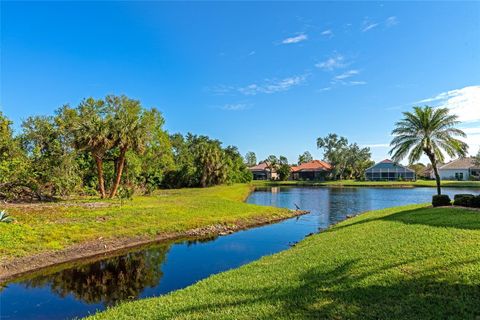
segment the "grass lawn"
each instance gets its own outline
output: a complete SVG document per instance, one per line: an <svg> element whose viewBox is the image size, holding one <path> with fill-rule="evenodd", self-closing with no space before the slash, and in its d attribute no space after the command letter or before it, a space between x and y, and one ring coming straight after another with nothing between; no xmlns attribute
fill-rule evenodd
<svg viewBox="0 0 480 320"><path fill-rule="evenodd" d="M261 186L264 185L296 185L319 186L333 186L346 187L350 186L363 187L361 186L370 187L436 187L436 182L433 180L402 181L366 181L344 180L317 182L313 181L265 181L257 180L252 182L255 185ZM442 181L441 183L442 187L465 187L480 188L480 181Z"/></svg>
<svg viewBox="0 0 480 320"><path fill-rule="evenodd" d="M241 222L247 223L258 218L278 218L291 216L290 212L284 209L247 204L242 201L248 196L251 186L243 184L229 186L223 186L201 189L186 189L157 191L153 196L139 196L121 206L118 201L81 199L73 201L61 201L57 203L0 206L0 210L4 209L18 221L10 224L0 223L0 263L19 257L27 256L44 251L63 249L70 245L100 238L147 236L153 236L162 233L184 231L191 229L218 224L232 225Z"/></svg>
<svg viewBox="0 0 480 320"><path fill-rule="evenodd" d="M477 319L480 315L480 212L459 208L428 208L419 204L369 212L341 223L322 233L309 237L292 248L281 253L266 257L237 269L213 276L185 289L174 292L165 296L126 303L93 316L92 319L431 319Z"/></svg>

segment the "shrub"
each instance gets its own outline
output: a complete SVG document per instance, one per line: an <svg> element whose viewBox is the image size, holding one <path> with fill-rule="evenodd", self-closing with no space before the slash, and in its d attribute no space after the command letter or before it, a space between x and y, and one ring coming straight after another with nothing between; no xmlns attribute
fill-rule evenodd
<svg viewBox="0 0 480 320"><path fill-rule="evenodd" d="M480 195L476 195L478 196L474 196L471 200L471 206L475 208L480 208Z"/></svg>
<svg viewBox="0 0 480 320"><path fill-rule="evenodd" d="M6 223L10 223L14 222L14 219L8 215L8 213L4 211L0 211L0 222Z"/></svg>
<svg viewBox="0 0 480 320"><path fill-rule="evenodd" d="M472 206L472 201L475 196L471 194L458 194L454 196L454 205L461 206L469 207Z"/></svg>
<svg viewBox="0 0 480 320"><path fill-rule="evenodd" d="M448 195L434 195L432 198L432 204L434 207L443 206L449 206L451 205L451 201Z"/></svg>

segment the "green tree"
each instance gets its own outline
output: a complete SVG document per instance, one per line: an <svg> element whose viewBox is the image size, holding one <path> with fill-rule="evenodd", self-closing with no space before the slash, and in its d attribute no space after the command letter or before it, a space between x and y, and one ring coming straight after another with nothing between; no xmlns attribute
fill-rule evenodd
<svg viewBox="0 0 480 320"><path fill-rule="evenodd" d="M112 107L100 99L96 100L91 97L82 101L77 108L71 108L67 106L62 107L58 112L58 121L61 127L68 131L71 136L72 143L77 150L89 152L94 160L96 165L99 192L102 198L106 197L104 174L103 165L106 154L114 145L115 141L112 128Z"/></svg>
<svg viewBox="0 0 480 320"><path fill-rule="evenodd" d="M462 157L466 155L468 149L468 145L455 137L466 137L466 134L455 126L459 124L458 117L449 113L448 108L433 108L429 106L423 107L414 107L412 112L403 112L404 118L397 122L392 133L394 136L390 144L393 148L389 151L394 161L400 161L408 156L409 163L413 163L419 160L423 153L429 158L435 175L438 195L441 195L441 182L437 167L437 164L445 160L443 152L452 157L458 156Z"/></svg>
<svg viewBox="0 0 480 320"><path fill-rule="evenodd" d="M298 160L298 165L312 161L313 161L313 158L310 152L309 151L305 151L303 154L299 155Z"/></svg>
<svg viewBox="0 0 480 320"><path fill-rule="evenodd" d="M26 119L22 124L21 142L29 157L32 164L32 174L43 193L47 193L51 195L66 195L72 192L80 183L80 178L78 174L78 167L75 158L76 156L74 150L67 145L65 135L56 122L54 117L34 116Z"/></svg>
<svg viewBox="0 0 480 320"><path fill-rule="evenodd" d="M245 164L249 167L255 166L257 164L257 160L256 155L255 153L250 151L251 152L247 152L245 156Z"/></svg>
<svg viewBox="0 0 480 320"><path fill-rule="evenodd" d="M290 165L288 163L288 159L284 156L280 156L278 160L277 168L277 172L279 176L279 179L283 181L287 180L290 175L291 169Z"/></svg>
<svg viewBox="0 0 480 320"><path fill-rule="evenodd" d="M349 178L359 179L363 177L364 171L367 168L372 165L370 149L367 147L362 148L356 143L349 144L348 139L344 137L341 137L336 134L328 134L326 137L317 139L317 147L323 150L324 160L330 163L334 167L333 172L333 177L342 179Z"/></svg>
<svg viewBox="0 0 480 320"><path fill-rule="evenodd" d="M476 155L475 157L474 155L474 162L476 166L480 166L480 148L479 150Z"/></svg>
<svg viewBox="0 0 480 320"><path fill-rule="evenodd" d="M264 160L266 167L269 170L270 174L272 180L273 178L273 173L278 167L280 160L274 155L269 155L266 160Z"/></svg>
<svg viewBox="0 0 480 320"><path fill-rule="evenodd" d="M30 180L30 162L25 153L21 148L19 139L15 138L11 127L12 123L9 119L5 117L0 110L0 186L6 183L14 183L25 182L26 180Z"/></svg>
<svg viewBox="0 0 480 320"><path fill-rule="evenodd" d="M423 163L417 162L419 163L416 163L408 165L408 168L414 171L417 177L422 176L425 171L426 167Z"/></svg>

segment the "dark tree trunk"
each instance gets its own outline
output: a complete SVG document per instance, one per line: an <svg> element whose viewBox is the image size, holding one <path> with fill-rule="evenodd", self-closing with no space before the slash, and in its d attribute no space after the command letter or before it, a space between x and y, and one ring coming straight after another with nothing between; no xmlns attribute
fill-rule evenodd
<svg viewBox="0 0 480 320"><path fill-rule="evenodd" d="M437 194L440 195L441 195L441 182L440 177L437 166L435 155L429 150L424 150L428 157L432 165L432 169L433 169L436 181L437 190Z"/></svg>
<svg viewBox="0 0 480 320"><path fill-rule="evenodd" d="M99 189L100 194L101 198L105 198L106 195L105 190L104 180L103 169L103 161L101 157L99 156L94 156L96 164L97 170L98 179Z"/></svg>
<svg viewBox="0 0 480 320"><path fill-rule="evenodd" d="M120 183L123 171L125 160L125 156L127 149L123 147L120 151L120 155L119 155L116 173L116 175L112 189L109 197L112 198L115 196L118 190Z"/></svg>

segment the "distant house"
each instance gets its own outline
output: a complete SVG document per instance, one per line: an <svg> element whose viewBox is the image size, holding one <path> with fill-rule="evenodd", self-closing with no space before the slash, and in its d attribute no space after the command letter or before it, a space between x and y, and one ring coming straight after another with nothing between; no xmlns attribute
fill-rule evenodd
<svg viewBox="0 0 480 320"><path fill-rule="evenodd" d="M480 166L476 165L473 157L465 157L454 160L439 167L438 169L441 180L459 180L480 179Z"/></svg>
<svg viewBox="0 0 480 320"><path fill-rule="evenodd" d="M291 166L291 180L324 180L328 173L334 168L329 163L319 160L314 160L309 162L303 163L297 166Z"/></svg>
<svg viewBox="0 0 480 320"><path fill-rule="evenodd" d="M253 180L276 180L278 177L278 175L275 169L275 168L270 169L268 163L269 162L262 162L255 166L247 168L252 172L253 176Z"/></svg>
<svg viewBox="0 0 480 320"><path fill-rule="evenodd" d="M369 168L365 172L365 179L371 181L382 181L389 180L387 181L402 180L415 180L416 178L415 171L408 168L392 161L388 159L382 161Z"/></svg>

